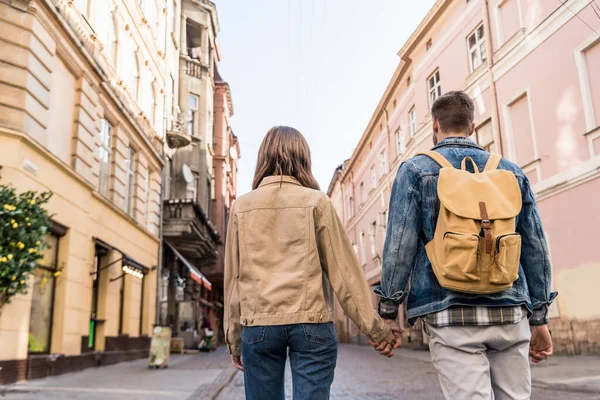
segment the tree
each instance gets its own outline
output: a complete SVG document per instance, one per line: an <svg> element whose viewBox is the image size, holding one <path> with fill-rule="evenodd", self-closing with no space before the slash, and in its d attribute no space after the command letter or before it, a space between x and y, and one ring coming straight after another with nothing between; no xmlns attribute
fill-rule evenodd
<svg viewBox="0 0 600 400"><path fill-rule="evenodd" d="M48 247L44 239L51 225L50 216L44 207L52 196L51 192L37 193L33 191L29 191L18 194L12 185L0 185L0 313L5 305L9 303L16 294L26 294L28 288L30 275L36 267L39 260L43 258L43 251Z"/></svg>

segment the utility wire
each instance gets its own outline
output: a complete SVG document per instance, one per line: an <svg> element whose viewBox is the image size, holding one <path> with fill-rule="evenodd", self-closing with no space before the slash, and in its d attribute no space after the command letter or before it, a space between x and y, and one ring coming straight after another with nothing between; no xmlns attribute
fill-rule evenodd
<svg viewBox="0 0 600 400"><path fill-rule="evenodd" d="M566 4L568 0L563 1L559 0L558 1L562 4L560 5L564 6L575 16L587 26L595 33L597 34L600 39L600 33L597 31L578 15L580 14L576 13Z"/></svg>
<svg viewBox="0 0 600 400"><path fill-rule="evenodd" d="M594 0L591 0L593 1L589 4L591 5L594 12L598 17L600 21L600 15L598 11L599 10L600 10L599 6L598 6Z"/></svg>

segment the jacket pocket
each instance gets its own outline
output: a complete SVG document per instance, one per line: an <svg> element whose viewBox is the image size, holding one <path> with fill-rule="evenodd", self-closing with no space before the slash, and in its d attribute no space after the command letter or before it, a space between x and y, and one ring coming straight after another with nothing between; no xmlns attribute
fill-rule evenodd
<svg viewBox="0 0 600 400"><path fill-rule="evenodd" d="M443 240L444 248L444 255L442 269L442 274L445 278L457 281L464 281L471 282L480 280L477 268L478 266L479 247L480 237L476 234L448 232L444 236Z"/></svg>
<svg viewBox="0 0 600 400"><path fill-rule="evenodd" d="M521 251L521 236L515 233L499 236L497 240L495 262L491 269L489 279L491 283L498 284L509 284L517 280L518 275Z"/></svg>
<svg viewBox="0 0 600 400"><path fill-rule="evenodd" d="M302 324L304 330L306 339L307 341L319 344L327 344L331 343L336 340L336 333L334 325L330 322L331 323L307 324Z"/></svg>
<svg viewBox="0 0 600 400"><path fill-rule="evenodd" d="M250 345L258 343L264 341L265 336L266 326L258 326L248 327L244 326L242 332L242 339L246 344Z"/></svg>

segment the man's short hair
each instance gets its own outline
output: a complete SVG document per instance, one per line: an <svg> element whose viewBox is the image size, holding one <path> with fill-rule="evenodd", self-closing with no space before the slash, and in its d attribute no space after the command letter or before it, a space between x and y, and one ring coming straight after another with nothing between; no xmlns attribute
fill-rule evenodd
<svg viewBox="0 0 600 400"><path fill-rule="evenodd" d="M432 118L438 121L442 133L450 133L450 132L470 134L472 124L474 120L474 104L470 97L463 91L451 91L441 96L434 102L431 110Z"/></svg>

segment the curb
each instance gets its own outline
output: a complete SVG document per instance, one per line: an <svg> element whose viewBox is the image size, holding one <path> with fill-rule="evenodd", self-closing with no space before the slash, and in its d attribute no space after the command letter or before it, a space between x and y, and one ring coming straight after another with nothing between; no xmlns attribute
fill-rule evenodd
<svg viewBox="0 0 600 400"><path fill-rule="evenodd" d="M233 368L228 368L223 372L219 375L215 381L208 390L200 388L190 396L189 396L187 400L212 400L216 399L223 390L234 378L238 371Z"/></svg>

